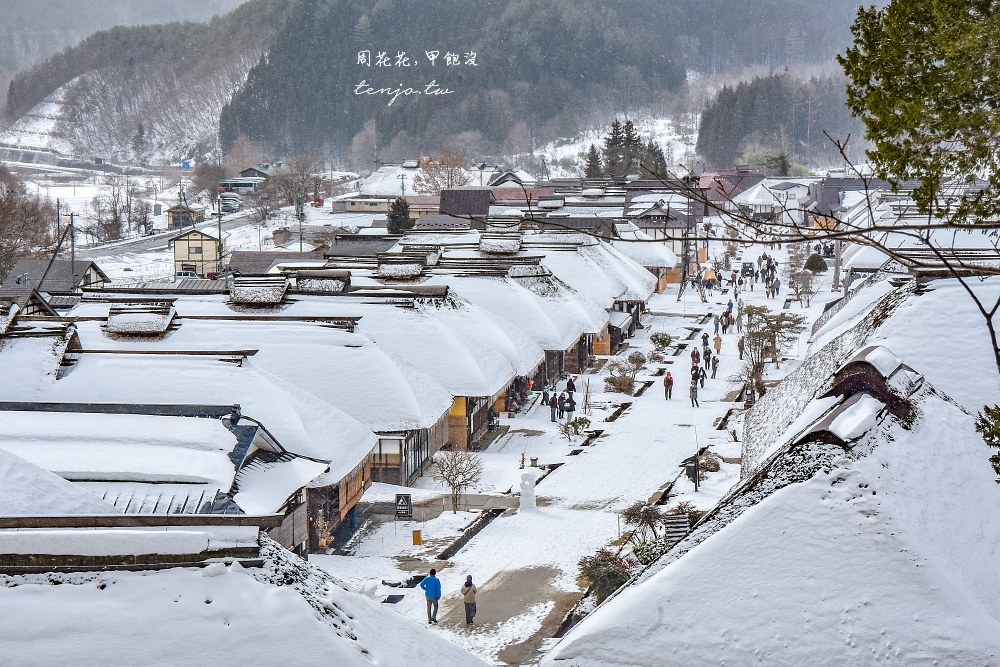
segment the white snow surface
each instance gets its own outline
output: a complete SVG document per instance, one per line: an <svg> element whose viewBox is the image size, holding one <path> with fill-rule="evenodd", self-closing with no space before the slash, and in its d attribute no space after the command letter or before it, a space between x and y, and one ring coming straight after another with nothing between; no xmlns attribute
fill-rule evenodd
<svg viewBox="0 0 1000 667"><path fill-rule="evenodd" d="M844 456L831 471L777 491L640 585L626 588L586 619L543 661L543 665L612 666L717 664L838 665L903 664L908 665L991 665L1000 653L1000 585L995 576L1000 527L991 510L1000 500L1000 489L986 460L988 451L974 430L972 416L926 390L919 405L921 416L910 432L895 423L883 427L868 445L872 452L854 461Z"/></svg>
<svg viewBox="0 0 1000 667"><path fill-rule="evenodd" d="M879 411L885 407L883 403L868 395L862 395L858 401L848 407L834 419L830 425L829 430L846 442L856 439L868 432L876 425Z"/></svg>
<svg viewBox="0 0 1000 667"><path fill-rule="evenodd" d="M218 420L144 415L96 414L57 412L51 413L0 411L0 447L45 469L71 478L212 483L228 488L235 469L227 454L236 446L236 438Z"/></svg>
<svg viewBox="0 0 1000 667"><path fill-rule="evenodd" d="M221 362L212 357L176 355L83 355L69 374L57 381L54 377L59 358L52 353L52 342L41 338L10 340L0 355L0 372L19 381L0 385L0 400L125 403L240 404L244 413L263 423L285 449L296 454L331 462L331 473L347 474L372 450L376 441L371 430L321 398L308 392L311 373L304 372L297 376L300 385L287 381L268 371L265 364L256 365L251 358L239 365ZM147 344L104 339L97 322L81 323L81 336L86 346L147 348ZM313 359L294 357L286 367L290 375L311 364ZM176 335L195 322L189 321L176 332L156 345L179 341L181 349L186 347ZM217 341L210 337L193 348L218 347ZM207 453L194 450L190 456L207 457Z"/></svg>
<svg viewBox="0 0 1000 667"><path fill-rule="evenodd" d="M677 265L678 259L675 253L662 242L653 242L650 236L631 223L615 225L621 240L614 240L609 242L613 247L642 267L663 267L672 268Z"/></svg>
<svg viewBox="0 0 1000 667"><path fill-rule="evenodd" d="M347 589L343 584L270 544L265 544L266 569L246 569L237 564L143 572L92 573L71 575L0 577L0 604L6 619L0 631L4 665L42 667L101 665L105 667L199 665L205 667L294 664L303 667L350 667L436 665L443 667L473 667L485 665L479 659L394 613L385 606Z"/></svg>
<svg viewBox="0 0 1000 667"><path fill-rule="evenodd" d="M118 514L113 506L99 499L93 494L34 464L5 450L0 448L0 516L103 514Z"/></svg>
<svg viewBox="0 0 1000 667"><path fill-rule="evenodd" d="M209 544L208 533L196 530L171 530L87 529L32 529L28 530L0 530L0 554L35 554L92 556L149 554L195 554L207 551Z"/></svg>

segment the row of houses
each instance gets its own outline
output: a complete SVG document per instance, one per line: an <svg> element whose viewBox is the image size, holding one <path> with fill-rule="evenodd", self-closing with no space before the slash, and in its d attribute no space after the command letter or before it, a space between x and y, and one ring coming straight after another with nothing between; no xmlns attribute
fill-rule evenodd
<svg viewBox="0 0 1000 667"><path fill-rule="evenodd" d="M525 400L529 389L585 369L596 352L607 352L636 327L657 279L613 245L583 234L522 229L517 219L490 221L484 230L410 233L386 250L369 254L305 253L234 253L230 261L236 278L117 287L106 281L76 282L59 290L40 283L18 302L4 301L0 370L9 380L0 390L0 421L11 453L94 493L112 512L165 517L184 515L276 516L270 535L301 554L328 548L337 529L373 481L412 485L440 448L474 448L510 400Z"/></svg>

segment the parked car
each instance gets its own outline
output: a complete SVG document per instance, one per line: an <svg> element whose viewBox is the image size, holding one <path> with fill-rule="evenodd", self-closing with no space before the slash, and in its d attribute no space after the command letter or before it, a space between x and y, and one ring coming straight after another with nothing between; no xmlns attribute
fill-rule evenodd
<svg viewBox="0 0 1000 667"><path fill-rule="evenodd" d="M232 213L237 211L240 206L236 203L224 201L221 206L221 211L224 213Z"/></svg>
<svg viewBox="0 0 1000 667"><path fill-rule="evenodd" d="M756 271L756 267L755 263L751 262L743 262L741 270L741 276L745 277L749 277L754 276Z"/></svg>
<svg viewBox="0 0 1000 667"><path fill-rule="evenodd" d="M175 279L177 281L187 279L198 279L202 278L195 272L190 270L182 270L176 272Z"/></svg>

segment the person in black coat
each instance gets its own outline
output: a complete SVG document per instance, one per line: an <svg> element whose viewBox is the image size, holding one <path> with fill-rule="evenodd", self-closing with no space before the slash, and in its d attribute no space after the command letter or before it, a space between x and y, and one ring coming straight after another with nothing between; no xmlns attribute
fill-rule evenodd
<svg viewBox="0 0 1000 667"><path fill-rule="evenodd" d="M576 402L572 396L573 395L569 395L566 400L565 405L566 420L569 422L573 420L573 416L575 411Z"/></svg>
<svg viewBox="0 0 1000 667"><path fill-rule="evenodd" d="M567 382L566 390L571 398L576 389L573 377L570 377Z"/></svg>

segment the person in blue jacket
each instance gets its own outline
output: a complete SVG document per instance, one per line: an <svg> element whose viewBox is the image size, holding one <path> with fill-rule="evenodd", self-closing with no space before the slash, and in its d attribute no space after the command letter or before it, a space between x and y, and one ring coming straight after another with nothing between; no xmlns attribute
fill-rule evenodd
<svg viewBox="0 0 1000 667"><path fill-rule="evenodd" d="M436 570L431 567L429 575L422 580L419 585L425 592L427 606L428 622L432 624L437 624L436 616L438 611L441 594L441 585L440 581L436 576Z"/></svg>

